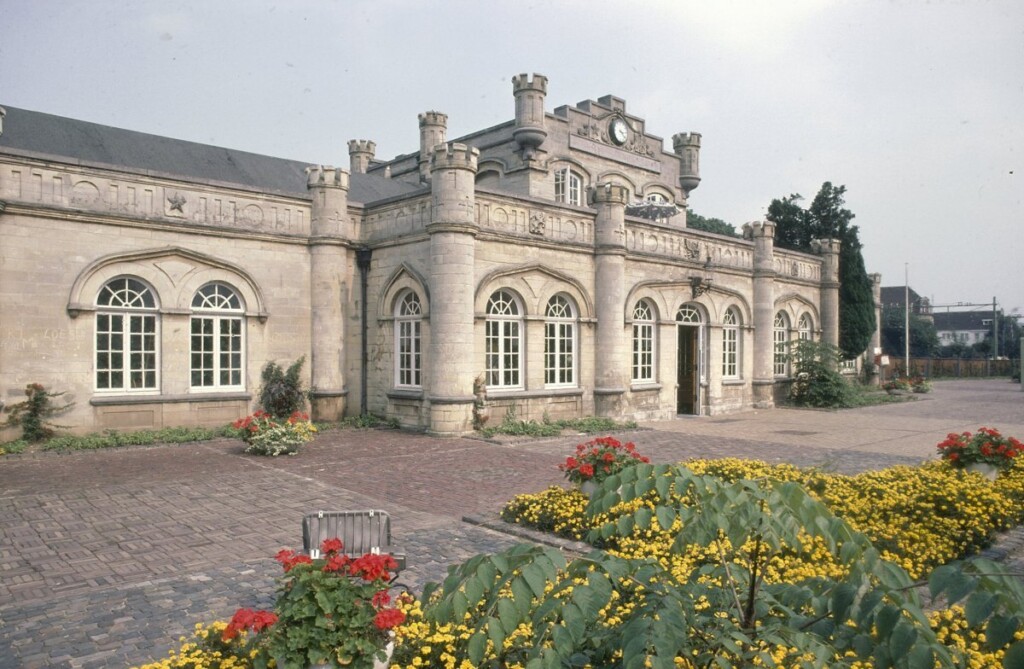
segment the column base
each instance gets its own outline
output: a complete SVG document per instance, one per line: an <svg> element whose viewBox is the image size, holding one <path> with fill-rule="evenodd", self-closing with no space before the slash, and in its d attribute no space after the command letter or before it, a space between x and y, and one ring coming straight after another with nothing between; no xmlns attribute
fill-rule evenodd
<svg viewBox="0 0 1024 669"><path fill-rule="evenodd" d="M430 398L430 420L427 434L432 436L447 437L460 436L474 432L473 419L474 396L467 397L436 397Z"/></svg>
<svg viewBox="0 0 1024 669"><path fill-rule="evenodd" d="M755 380L752 382L753 398L753 408L758 409L765 409L774 408L775 404L774 397L774 389L775 385L774 380Z"/></svg>
<svg viewBox="0 0 1024 669"><path fill-rule="evenodd" d="M310 397L311 413L311 417L313 421L322 422L338 422L344 418L347 405L347 391L326 392L316 392Z"/></svg>

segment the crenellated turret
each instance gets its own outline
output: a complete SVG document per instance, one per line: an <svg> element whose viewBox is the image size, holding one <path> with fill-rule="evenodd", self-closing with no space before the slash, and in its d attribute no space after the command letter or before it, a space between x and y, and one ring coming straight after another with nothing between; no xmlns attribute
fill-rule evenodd
<svg viewBox="0 0 1024 669"><path fill-rule="evenodd" d="M680 162L679 183L685 198L688 198L691 191L697 188L701 180L700 175L699 159L701 143L701 135L697 133L679 133L672 136L674 151L679 157Z"/></svg>
<svg viewBox="0 0 1024 669"><path fill-rule="evenodd" d="M374 157L376 147L375 142L368 140L357 140L353 139L348 142L348 147L350 159L350 170L353 174L366 172L370 163Z"/></svg>
<svg viewBox="0 0 1024 669"><path fill-rule="evenodd" d="M347 211L348 205L347 201L350 179L349 171L331 166L318 165L306 167L307 187L311 192L312 199L311 214L311 232L314 237L351 237L351 231L347 229L348 218Z"/></svg>
<svg viewBox="0 0 1024 669"><path fill-rule="evenodd" d="M418 164L421 180L426 182L430 177L431 154L435 146L446 143L446 133L447 115L443 113L434 111L430 111L419 114L420 140L420 148Z"/></svg>
<svg viewBox="0 0 1024 669"><path fill-rule="evenodd" d="M522 149L524 159L528 160L543 143L546 137L544 104L547 88L547 77L536 73L531 80L526 73L517 75L512 78L515 101L515 128L512 135Z"/></svg>
<svg viewBox="0 0 1024 669"><path fill-rule="evenodd" d="M439 177L432 180L432 191L434 210L431 226L443 225L475 226L475 177L477 170L479 150L460 143L438 144L433 148L430 169L430 173Z"/></svg>

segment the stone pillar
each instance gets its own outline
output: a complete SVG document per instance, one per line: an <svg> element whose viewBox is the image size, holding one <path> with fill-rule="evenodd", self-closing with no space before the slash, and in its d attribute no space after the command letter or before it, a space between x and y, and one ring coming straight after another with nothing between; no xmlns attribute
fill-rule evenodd
<svg viewBox="0 0 1024 669"><path fill-rule="evenodd" d="M311 406L313 419L320 421L338 421L345 415L347 391L345 380L345 305L351 304L350 285L351 266L348 245L353 233L347 211L347 198L349 187L349 173L341 168L318 166L307 168L307 186L312 196L310 251L311 257L310 283L311 295Z"/></svg>
<svg viewBox="0 0 1024 669"><path fill-rule="evenodd" d="M429 382L430 420L428 431L432 434L444 436L459 435L473 430L472 420L474 371L483 363L475 354L474 337L474 290L475 238L478 228L475 219L475 179L479 150L462 144L441 145L433 148L431 166L432 180L432 218L426 228L430 238L430 287L433 298L430 305L430 345L431 377Z"/></svg>
<svg viewBox="0 0 1024 669"><path fill-rule="evenodd" d="M431 156L435 147L446 142L446 131L447 115L436 111L430 111L419 114L420 140L420 147L418 163L421 181L425 182L430 179L431 169Z"/></svg>
<svg viewBox="0 0 1024 669"><path fill-rule="evenodd" d="M839 257L841 241L835 239L812 240L812 249L823 257L821 273L820 304L820 312L822 336L822 341L838 348L839 340Z"/></svg>
<svg viewBox="0 0 1024 669"><path fill-rule="evenodd" d="M753 275L753 395L755 408L770 408L774 406L774 283L776 274L774 268L774 241L775 223L767 220L750 224L754 244Z"/></svg>
<svg viewBox="0 0 1024 669"><path fill-rule="evenodd" d="M625 277L625 207L628 201L628 191L621 185L606 183L597 186L594 192L594 205L597 210L595 226L596 306L597 327L595 353L595 411L598 416L619 417L624 410L623 401L628 375L624 372L629 362L629 351L624 321Z"/></svg>
<svg viewBox="0 0 1024 669"><path fill-rule="evenodd" d="M362 173L366 173L370 163L375 154L375 142L368 140L349 140L348 147L350 159L350 172L353 174Z"/></svg>
<svg viewBox="0 0 1024 669"><path fill-rule="evenodd" d="M678 181L682 192L682 199L685 206L691 191L697 188L701 180L699 162L701 142L701 135L697 133L679 133L672 136L674 152L679 156L680 165Z"/></svg>
<svg viewBox="0 0 1024 669"><path fill-rule="evenodd" d="M876 350L880 350L881 344L882 314L881 287L881 274L877 273L873 273L868 275L872 283L872 292L874 308L876 319L876 327L871 337L867 354L868 361L872 363L872 373L866 382L876 386L880 384L881 370L876 363Z"/></svg>

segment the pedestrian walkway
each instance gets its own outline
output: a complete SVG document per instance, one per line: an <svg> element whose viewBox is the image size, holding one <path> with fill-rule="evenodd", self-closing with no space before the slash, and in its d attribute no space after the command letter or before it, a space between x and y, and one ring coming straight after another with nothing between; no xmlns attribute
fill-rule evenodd
<svg viewBox="0 0 1024 669"><path fill-rule="evenodd" d="M195 623L227 617L239 606L267 606L272 603L277 550L301 544L300 516L316 509L382 508L391 513L397 542L407 548L411 566L402 579L415 587L444 577L447 567L477 553L499 551L518 539L461 521L467 515L494 515L512 495L563 483L557 466L581 437L494 444L474 439L437 439L402 432L353 430L323 433L297 457L270 459L244 456L240 442L232 440L63 454L32 454L0 458L0 669L52 667L123 667L164 656ZM1024 392L1006 381L937 382L935 392L915 402L838 412L783 409L643 424L641 431L624 434L656 461L673 461L695 457L750 457L851 472L934 457L934 446L948 432L993 425L1019 437L1024 435ZM1021 551L1019 542L1007 544L1013 560Z"/></svg>

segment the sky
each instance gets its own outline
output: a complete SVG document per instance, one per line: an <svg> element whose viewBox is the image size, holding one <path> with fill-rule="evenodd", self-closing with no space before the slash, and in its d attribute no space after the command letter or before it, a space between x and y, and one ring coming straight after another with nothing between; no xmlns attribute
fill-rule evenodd
<svg viewBox="0 0 1024 669"><path fill-rule="evenodd" d="M909 285L936 305L981 303L1024 314L1024 3L1019 0L773 1L437 0L0 0L0 104L125 128L314 163L348 166L347 140L373 139L378 159L418 151L418 113L434 109L448 114L448 139L513 119L512 75L537 72L549 77L546 110L610 94L626 99L628 113L643 117L649 132L664 138L669 151L674 132L702 133L701 184L689 197L692 210L736 225L762 219L772 199L799 192L809 204L824 181L847 186L846 205L856 216L867 270L882 273L882 285Z"/></svg>

